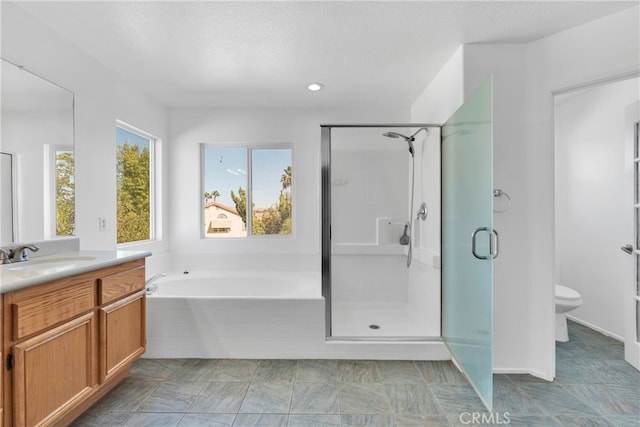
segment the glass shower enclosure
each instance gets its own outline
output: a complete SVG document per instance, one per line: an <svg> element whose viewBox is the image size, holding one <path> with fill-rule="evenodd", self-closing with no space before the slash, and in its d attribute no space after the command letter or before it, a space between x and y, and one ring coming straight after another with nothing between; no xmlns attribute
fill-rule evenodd
<svg viewBox="0 0 640 427"><path fill-rule="evenodd" d="M493 84L491 78L466 98L462 106L443 124L398 124L322 125L322 288L326 303L326 331L328 340L356 340L397 341L442 340L461 369L489 410L492 406L493 278L493 259L498 256L498 234L493 227Z"/></svg>
<svg viewBox="0 0 640 427"><path fill-rule="evenodd" d="M422 236L427 234L426 228L430 226L437 230L438 215L429 216L428 205L434 205L439 196L439 188L426 188L430 181L439 181L439 130L436 126L430 132L422 131L410 142L401 137L388 138L385 133L410 136L418 130L433 125L364 125L323 127L326 180L325 205L327 209L325 219L329 219L330 242L325 242L330 270L324 279L330 280L331 301L327 327L331 337L345 339L409 340L440 339L440 272L437 264L438 236L432 236L430 252ZM424 202L424 215L418 217L418 211ZM410 249L413 254L411 265L407 266ZM432 164L431 170L424 164Z"/></svg>

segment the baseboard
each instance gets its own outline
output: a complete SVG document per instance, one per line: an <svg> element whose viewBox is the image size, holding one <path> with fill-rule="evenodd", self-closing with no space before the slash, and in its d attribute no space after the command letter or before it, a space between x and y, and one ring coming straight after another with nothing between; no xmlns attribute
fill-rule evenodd
<svg viewBox="0 0 640 427"><path fill-rule="evenodd" d="M534 377L542 379L546 381L553 381L554 379L553 377L549 377L542 373L534 370L529 369L511 368L494 368L493 371L494 374L526 374L534 376Z"/></svg>
<svg viewBox="0 0 640 427"><path fill-rule="evenodd" d="M587 327L605 335L612 338L624 343L625 339L622 337L606 330L590 323L575 317L575 316L567 314L567 318L583 326Z"/></svg>

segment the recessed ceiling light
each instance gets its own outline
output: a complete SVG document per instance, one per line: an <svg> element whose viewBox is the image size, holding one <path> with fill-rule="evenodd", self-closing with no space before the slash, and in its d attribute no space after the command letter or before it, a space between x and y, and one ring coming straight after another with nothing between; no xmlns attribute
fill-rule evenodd
<svg viewBox="0 0 640 427"><path fill-rule="evenodd" d="M307 86L308 90L313 91L319 91L323 89L324 87L325 86L321 83L313 82L315 83L311 83Z"/></svg>

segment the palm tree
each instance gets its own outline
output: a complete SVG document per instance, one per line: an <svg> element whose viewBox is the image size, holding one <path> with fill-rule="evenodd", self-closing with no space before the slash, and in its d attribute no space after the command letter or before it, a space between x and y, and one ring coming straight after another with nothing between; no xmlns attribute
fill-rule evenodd
<svg viewBox="0 0 640 427"><path fill-rule="evenodd" d="M291 187L292 183L292 167L290 164L285 170L284 168L284 172L281 177L281 181L283 190L285 190L290 187Z"/></svg>
<svg viewBox="0 0 640 427"><path fill-rule="evenodd" d="M205 203L208 203L209 200L213 199L214 203L216 201L217 197L219 197L221 195L218 190L214 190L213 192L206 192L204 193Z"/></svg>

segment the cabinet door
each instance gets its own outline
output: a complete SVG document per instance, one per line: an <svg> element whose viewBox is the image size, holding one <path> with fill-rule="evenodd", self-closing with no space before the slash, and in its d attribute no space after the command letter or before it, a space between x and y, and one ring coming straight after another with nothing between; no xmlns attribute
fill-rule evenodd
<svg viewBox="0 0 640 427"><path fill-rule="evenodd" d="M146 346L145 319L145 308L146 296L144 290L100 309L101 347L101 354L100 379L102 383L107 380L113 375L123 369L145 352Z"/></svg>
<svg viewBox="0 0 640 427"><path fill-rule="evenodd" d="M94 378L93 351L94 313L92 312L18 344L13 347L14 363L13 379L14 411L14 423L16 427L50 424L90 394L95 383Z"/></svg>

